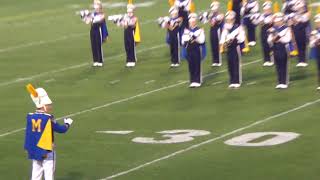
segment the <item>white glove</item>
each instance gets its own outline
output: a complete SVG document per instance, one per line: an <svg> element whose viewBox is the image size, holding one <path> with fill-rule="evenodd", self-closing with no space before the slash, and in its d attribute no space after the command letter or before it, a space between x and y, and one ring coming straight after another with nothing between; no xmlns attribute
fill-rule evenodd
<svg viewBox="0 0 320 180"><path fill-rule="evenodd" d="M70 127L71 125L73 122L74 121L70 118L65 118L64 121L64 123L69 125Z"/></svg>
<svg viewBox="0 0 320 180"><path fill-rule="evenodd" d="M229 42L233 40L235 38L231 37L233 36L227 35L226 42Z"/></svg>
<svg viewBox="0 0 320 180"><path fill-rule="evenodd" d="M182 37L182 41L185 42L191 41L190 40L190 36L188 35L183 35Z"/></svg>
<svg viewBox="0 0 320 180"><path fill-rule="evenodd" d="M197 30L199 31L196 31L192 34L196 37L199 37L201 33L201 30Z"/></svg>

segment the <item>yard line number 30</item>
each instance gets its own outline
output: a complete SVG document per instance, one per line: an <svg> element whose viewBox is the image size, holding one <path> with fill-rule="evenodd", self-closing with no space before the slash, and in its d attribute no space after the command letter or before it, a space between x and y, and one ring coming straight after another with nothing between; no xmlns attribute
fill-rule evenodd
<svg viewBox="0 0 320 180"><path fill-rule="evenodd" d="M293 132L255 132L253 133L249 133L243 134L239 136L234 137L224 142L225 144L233 146L261 147L262 146L272 146L286 143L295 139L301 135ZM203 130L183 129L179 129L177 130L167 130L158 132L156 133L161 134L163 139L157 139L153 137L136 137L131 140L136 143L153 144L169 144L182 143L192 141L196 137L209 135L211 132ZM120 134L121 131L114 131L116 133L112 133L113 131L97 131L97 133ZM122 131L127 133L122 134L128 134L134 131Z"/></svg>

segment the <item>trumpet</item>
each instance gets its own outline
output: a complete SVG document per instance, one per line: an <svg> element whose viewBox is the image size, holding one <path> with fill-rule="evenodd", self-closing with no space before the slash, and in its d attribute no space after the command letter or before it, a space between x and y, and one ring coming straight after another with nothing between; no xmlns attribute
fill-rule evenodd
<svg viewBox="0 0 320 180"><path fill-rule="evenodd" d="M320 34L316 31L318 30L315 30L311 32L310 37L310 43L311 43L315 46L320 46Z"/></svg>
<svg viewBox="0 0 320 180"><path fill-rule="evenodd" d="M230 47L231 45L234 41L236 39L232 38L227 38L225 42L223 44L223 49L228 49L229 45Z"/></svg>
<svg viewBox="0 0 320 180"><path fill-rule="evenodd" d="M166 28L169 24L170 20L171 19L167 16L163 17L159 17L157 20L157 24L158 22L159 27L164 28Z"/></svg>
<svg viewBox="0 0 320 180"><path fill-rule="evenodd" d="M92 13L88 10L86 10L88 9L84 10L79 11L78 15L79 14L81 19L84 19L86 17L91 16Z"/></svg>
<svg viewBox="0 0 320 180"><path fill-rule="evenodd" d="M227 35L225 40L223 44L224 49L226 49L235 41L237 37L240 33L239 28L231 32Z"/></svg>
<svg viewBox="0 0 320 180"><path fill-rule="evenodd" d="M204 13L200 13L199 17L199 21L204 24L209 22L209 18L210 20L212 18L213 14L208 12L202 12Z"/></svg>
<svg viewBox="0 0 320 180"><path fill-rule="evenodd" d="M118 15L114 15L108 16L108 21L112 21L116 24L117 24L124 20L125 19L127 15L119 14Z"/></svg>
<svg viewBox="0 0 320 180"><path fill-rule="evenodd" d="M82 10L78 12L77 11L77 15L80 15L81 20L85 22L86 24L90 24L88 23L92 22L93 13L86 9L87 10Z"/></svg>
<svg viewBox="0 0 320 180"><path fill-rule="evenodd" d="M273 28L270 28L268 31L273 38L273 42L278 42L281 37L277 31Z"/></svg>

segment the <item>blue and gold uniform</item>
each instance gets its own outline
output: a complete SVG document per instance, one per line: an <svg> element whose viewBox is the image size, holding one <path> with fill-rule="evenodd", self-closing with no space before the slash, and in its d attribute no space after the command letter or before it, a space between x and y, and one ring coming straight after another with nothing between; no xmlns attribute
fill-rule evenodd
<svg viewBox="0 0 320 180"><path fill-rule="evenodd" d="M273 18L272 5L272 1L267 1L263 3L263 13L261 14L259 14L255 17L253 17L253 23L257 25L261 25L261 29L260 34L262 48L263 56L264 56L263 59L264 61L263 66L273 66L274 64L273 60L272 53L270 46L267 40L268 38L269 29L272 28L273 24Z"/></svg>
<svg viewBox="0 0 320 180"><path fill-rule="evenodd" d="M175 0L174 6L178 8L179 10L179 16L182 20L182 23L180 27L180 38L183 35L184 31L184 29L189 27L189 24L188 17L190 13L191 4L191 0Z"/></svg>
<svg viewBox="0 0 320 180"><path fill-rule="evenodd" d="M170 46L171 63L171 67L178 67L180 63L180 38L179 33L181 22L181 18L177 17L171 17L169 22L168 23L168 42Z"/></svg>
<svg viewBox="0 0 320 180"><path fill-rule="evenodd" d="M185 55L188 62L189 67L190 81L190 86L188 87L195 88L200 87L202 82L201 67L201 60L205 58L206 56L205 35L204 30L196 26L196 22L197 16L194 12L189 15L189 20L190 26L184 30L184 33L182 37L182 44L185 48L186 55Z"/></svg>
<svg viewBox="0 0 320 180"><path fill-rule="evenodd" d="M228 67L228 69L230 77L230 81L229 88L239 88L241 85L242 80L241 65L241 51L240 44L244 43L245 39L245 33L241 25L235 23L236 13L232 11L228 11L225 16L225 22L222 33L220 42L220 46L224 46L223 47L227 53Z"/></svg>
<svg viewBox="0 0 320 180"><path fill-rule="evenodd" d="M160 17L158 20L159 26L164 29L167 29L166 42L169 46L171 59L171 66L169 67L179 67L180 65L180 52L181 38L179 33L182 22L182 18L179 17L178 12L179 11L177 7L173 6L169 9L170 18L169 16L164 17Z"/></svg>
<svg viewBox="0 0 320 180"><path fill-rule="evenodd" d="M59 125L54 119L53 115L47 113L52 111L52 102L47 93L43 88L39 88L35 89L31 84L27 84L27 89L31 95L31 97L37 109L35 113L29 113L26 118L25 139L24 148L28 154L28 158L32 160L32 167L31 180L40 180L44 177L45 180L53 180L54 178L56 156L55 155L54 136L54 132L61 133L67 132L73 120L69 118L64 119L64 125Z"/></svg>
<svg viewBox="0 0 320 180"><path fill-rule="evenodd" d="M235 20L235 24L236 24L240 25L241 23L241 12L242 4L242 0L232 0L232 8L228 10L231 10L235 12L236 13Z"/></svg>
<svg viewBox="0 0 320 180"><path fill-rule="evenodd" d="M297 50L298 50L298 62L297 67L305 67L308 65L306 55L307 57L307 46L309 38L310 32L311 27L309 19L310 19L310 14L307 7L306 3L302 0L297 0L292 9L294 10L293 16L289 19L291 27L293 32Z"/></svg>
<svg viewBox="0 0 320 180"><path fill-rule="evenodd" d="M220 3L217 1L213 1L210 7L211 8L211 12L209 15L209 23L211 27L210 30L210 40L211 46L212 62L212 66L221 66L222 64L220 49L219 43L222 31L224 20L224 16L223 14L219 12Z"/></svg>
<svg viewBox="0 0 320 180"><path fill-rule="evenodd" d="M105 15L103 12L102 8L102 4L100 0L95 0L93 6L95 11L91 12L88 10L84 10L80 11L80 16L83 21L87 24L91 25L90 33L91 47L93 59L93 66L98 67L99 67L103 66L104 58L103 52L102 45L106 40L109 36L107 26L105 20Z"/></svg>
<svg viewBox="0 0 320 180"><path fill-rule="evenodd" d="M320 90L320 14L317 14L314 19L315 24L316 26L315 30L313 30L310 37L311 57L312 58L316 59L318 72L318 82L319 88L318 86L317 90Z"/></svg>
<svg viewBox="0 0 320 180"><path fill-rule="evenodd" d="M140 29L138 19L134 14L134 12L135 6L132 4L128 4L127 7L127 14L123 17L121 21L117 22L118 26L122 26L124 29L124 43L126 54L126 67L133 67L135 66L137 61L136 52L136 45L141 42L140 31Z"/></svg>
<svg viewBox="0 0 320 180"><path fill-rule="evenodd" d="M291 29L287 26L285 25L284 20L284 15L281 13L277 13L274 15L273 26L269 31L268 40L269 44L272 49L274 56L274 60L275 62L278 79L278 85L275 87L278 89L284 89L288 88L289 80L288 64L289 48L289 43L291 42L292 38L292 34Z"/></svg>
<svg viewBox="0 0 320 180"><path fill-rule="evenodd" d="M25 150L28 152L28 158L30 159L37 160L41 161L47 158L49 153L53 152L54 132L63 133L67 132L69 125L59 125L54 119L53 115L47 114L39 111L34 113L29 113L26 118L25 144L24 145Z"/></svg>
<svg viewBox="0 0 320 180"><path fill-rule="evenodd" d="M102 46L103 42L105 42L109 34L107 28L103 13L99 12L94 12L93 15L93 19L91 25L90 35L92 54L93 56L94 66L102 66L102 65L104 61Z"/></svg>
<svg viewBox="0 0 320 180"><path fill-rule="evenodd" d="M135 45L134 36L136 24L132 21L135 21L135 17L128 17L128 21L130 24L128 22L128 25L124 30L124 41L125 49L127 57L126 59L127 63L135 63L137 59L136 58Z"/></svg>
<svg viewBox="0 0 320 180"><path fill-rule="evenodd" d="M258 1L254 0L248 0L247 2L243 4L243 6L241 10L243 24L246 28L247 29L248 41L249 41L248 45L250 46L254 46L256 43L256 33L255 35L256 25L251 21L253 21L252 17L259 12L259 6Z"/></svg>

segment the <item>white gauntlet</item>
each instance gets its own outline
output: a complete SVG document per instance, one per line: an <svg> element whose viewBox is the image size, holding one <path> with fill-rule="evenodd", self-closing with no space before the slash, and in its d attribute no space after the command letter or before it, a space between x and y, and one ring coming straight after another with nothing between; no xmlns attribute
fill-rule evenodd
<svg viewBox="0 0 320 180"><path fill-rule="evenodd" d="M73 122L74 121L70 118L65 118L64 121L64 123L69 125L70 127L71 125Z"/></svg>

